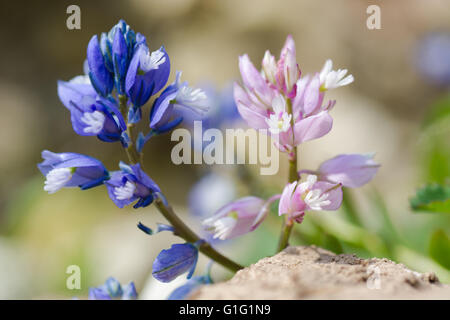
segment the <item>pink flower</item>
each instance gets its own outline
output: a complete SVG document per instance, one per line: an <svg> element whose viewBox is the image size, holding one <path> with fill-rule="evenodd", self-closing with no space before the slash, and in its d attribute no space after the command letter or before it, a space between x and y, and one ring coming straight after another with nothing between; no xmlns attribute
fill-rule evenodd
<svg viewBox="0 0 450 320"><path fill-rule="evenodd" d="M302 222L306 211L336 210L340 207L342 200L342 190L341 185L323 181L317 181L317 176L313 175L309 175L306 181L301 183L297 182L298 181L286 185L281 196L279 207L279 215L287 214L290 221Z"/></svg>
<svg viewBox="0 0 450 320"><path fill-rule="evenodd" d="M224 206L220 209L211 217L203 221L204 228L214 234L213 238L218 238L222 240L233 238L255 230L265 218L268 212L270 204L274 201L280 198L280 195L276 195L267 200L252 196L241 198Z"/></svg>
<svg viewBox="0 0 450 320"><path fill-rule="evenodd" d="M369 182L376 174L380 166L373 159L374 154L343 154L335 157L322 163L319 168L318 172L320 179L336 183L341 183L343 186L353 188L359 187Z"/></svg>
<svg viewBox="0 0 450 320"><path fill-rule="evenodd" d="M323 104L325 92L322 88L321 79L329 79L329 83L333 82L333 86L342 85L340 81L341 71L337 73L332 71L329 63L322 73L300 78L301 73L296 60L296 49L292 36L288 36L279 58L278 62L268 50L263 57L261 73L256 69L246 54L239 58L239 66L244 86L234 83L234 97L239 113L249 126L258 129L268 129L273 137L277 140L277 147L284 152L289 152L296 146L304 142L322 137L331 130L333 121L328 112L334 105L334 101ZM289 102L292 108L287 107Z"/></svg>

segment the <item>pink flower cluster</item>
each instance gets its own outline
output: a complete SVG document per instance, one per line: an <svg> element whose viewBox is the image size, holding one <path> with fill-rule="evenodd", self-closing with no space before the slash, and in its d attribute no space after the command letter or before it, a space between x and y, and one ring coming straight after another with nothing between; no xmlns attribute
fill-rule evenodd
<svg viewBox="0 0 450 320"><path fill-rule="evenodd" d="M331 130L333 121L329 113L336 101L330 101L323 103L325 94L327 90L350 84L354 80L352 75L347 76L347 70L332 70L332 61L328 60L320 73L301 77L301 72L296 61L296 51L295 44L291 36L288 36L278 60L267 50L262 61L262 70L258 71L252 63L246 54L239 58L239 66L244 86L234 83L234 97L240 114L250 127L257 129L268 129L272 135L278 139L278 148L284 152L289 152L296 146L304 142L322 137Z"/></svg>
<svg viewBox="0 0 450 320"><path fill-rule="evenodd" d="M277 61L267 50L263 59L261 73L257 70L246 55L240 57L239 64L243 82L243 86L236 83L234 87L234 96L239 113L248 125L256 129L268 129L271 135L277 138L279 151L290 153L295 152L294 148L303 142L319 138L331 131L333 121L329 113L336 101L323 102L327 90L350 84L354 80L352 75L347 75L347 70L332 70L332 61L328 60L319 74L302 76L296 60L296 50L293 38L289 35ZM306 175L306 179L288 183L281 194L275 195L267 200L256 197L247 197L239 199L223 207L214 215L204 221L205 228L214 234L214 238L229 239L250 232L257 228L267 215L271 203L279 199L278 215L286 215L289 223L302 223L306 211L337 210L341 205L343 196L342 187L356 188L368 183L378 171L379 165L373 161L373 154L343 154L322 163L317 170L299 170L298 176Z"/></svg>

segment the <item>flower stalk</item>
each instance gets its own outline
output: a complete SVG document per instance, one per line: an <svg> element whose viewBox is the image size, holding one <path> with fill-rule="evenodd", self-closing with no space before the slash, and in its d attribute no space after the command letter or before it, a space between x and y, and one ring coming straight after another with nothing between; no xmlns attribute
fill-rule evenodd
<svg viewBox="0 0 450 320"><path fill-rule="evenodd" d="M288 246L290 237L292 230L294 224L292 220L288 219L288 216L285 216L285 220L283 222L282 228L279 239L277 250L277 252L284 250ZM289 163L288 184L298 180L297 157L297 147L295 146L289 155ZM287 108L287 112L292 115L291 120L291 128L294 132L294 118L292 110L292 104L291 99L286 99Z"/></svg>
<svg viewBox="0 0 450 320"><path fill-rule="evenodd" d="M167 204L159 197L153 202L158 210L175 229L174 233L189 243L197 243L202 239L183 222L174 211L170 205ZM214 249L209 243L202 241L199 247L200 252L201 252L207 256L231 271L236 272L244 267L242 266L223 255ZM142 169L143 167L142 158L143 160L143 152L138 154L134 146L135 142L133 136L132 137L133 124L128 124L128 132L130 139L130 143L128 148L125 149L130 162L134 164L139 163ZM127 98L122 96L120 99L120 110L126 109Z"/></svg>
<svg viewBox="0 0 450 320"><path fill-rule="evenodd" d="M134 145L134 124L127 121L127 135L129 136L129 140L130 140L128 145L125 149L125 151L131 163L134 164L140 163L141 167L142 168L143 168L143 164L140 160L141 158L136 149ZM120 111L124 117L126 116L127 112L127 103L128 99L126 95L119 95L119 107Z"/></svg>

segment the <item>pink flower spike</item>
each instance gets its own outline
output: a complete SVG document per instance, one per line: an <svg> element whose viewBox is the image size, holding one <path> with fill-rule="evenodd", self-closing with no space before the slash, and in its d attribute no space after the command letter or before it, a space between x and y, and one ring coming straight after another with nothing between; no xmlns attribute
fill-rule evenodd
<svg viewBox="0 0 450 320"><path fill-rule="evenodd" d="M267 213L268 207L265 200L257 197L250 196L248 197L244 197L226 205L220 209L211 217L203 221L204 228L214 234L214 238L218 238L222 240L233 238L244 234L254 230L264 219Z"/></svg>
<svg viewBox="0 0 450 320"><path fill-rule="evenodd" d="M342 183L343 186L353 188L359 187L369 182L376 174L380 166L373 160L374 154L342 154L344 155L339 155L321 164L318 170L321 178L322 179L337 183Z"/></svg>

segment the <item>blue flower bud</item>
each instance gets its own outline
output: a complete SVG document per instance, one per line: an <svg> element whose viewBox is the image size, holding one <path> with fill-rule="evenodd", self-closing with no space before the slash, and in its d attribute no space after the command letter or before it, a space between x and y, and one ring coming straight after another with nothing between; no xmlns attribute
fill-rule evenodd
<svg viewBox="0 0 450 320"><path fill-rule="evenodd" d="M123 94L125 89L125 79L128 66L129 62L128 55L128 48L124 36L121 31L116 31L115 34L113 43L112 48L112 57L114 69L115 81L117 90L119 94Z"/></svg>
<svg viewBox="0 0 450 320"><path fill-rule="evenodd" d="M122 296L123 290L122 292L122 288L118 280L112 277L109 277L105 282L104 287L109 294L112 298L116 298Z"/></svg>
<svg viewBox="0 0 450 320"><path fill-rule="evenodd" d="M136 300L138 295L133 282L130 283L122 287L119 282L119 281L112 277L111 277L106 280L104 284L98 287L94 288L89 288L89 300L109 300L113 299L130 300Z"/></svg>
<svg viewBox="0 0 450 320"><path fill-rule="evenodd" d="M191 277L195 269L198 257L198 250L195 245L188 243L172 245L170 249L162 250L154 261L152 275L158 280L162 282L170 282L180 275L188 271L189 270L188 279Z"/></svg>
<svg viewBox="0 0 450 320"><path fill-rule="evenodd" d="M106 66L104 57L101 50L97 35L94 35L91 39L88 45L87 52L87 57L89 69L89 75L92 84L95 89L99 95L106 97L110 94L113 88L113 78L110 72Z"/></svg>
<svg viewBox="0 0 450 320"><path fill-rule="evenodd" d="M123 289L122 300L136 300L138 295L134 284L135 283L131 282L130 283L124 286Z"/></svg>
<svg viewBox="0 0 450 320"><path fill-rule="evenodd" d="M111 298L108 292L103 288L89 288L89 292L88 299L91 300L111 300Z"/></svg>

